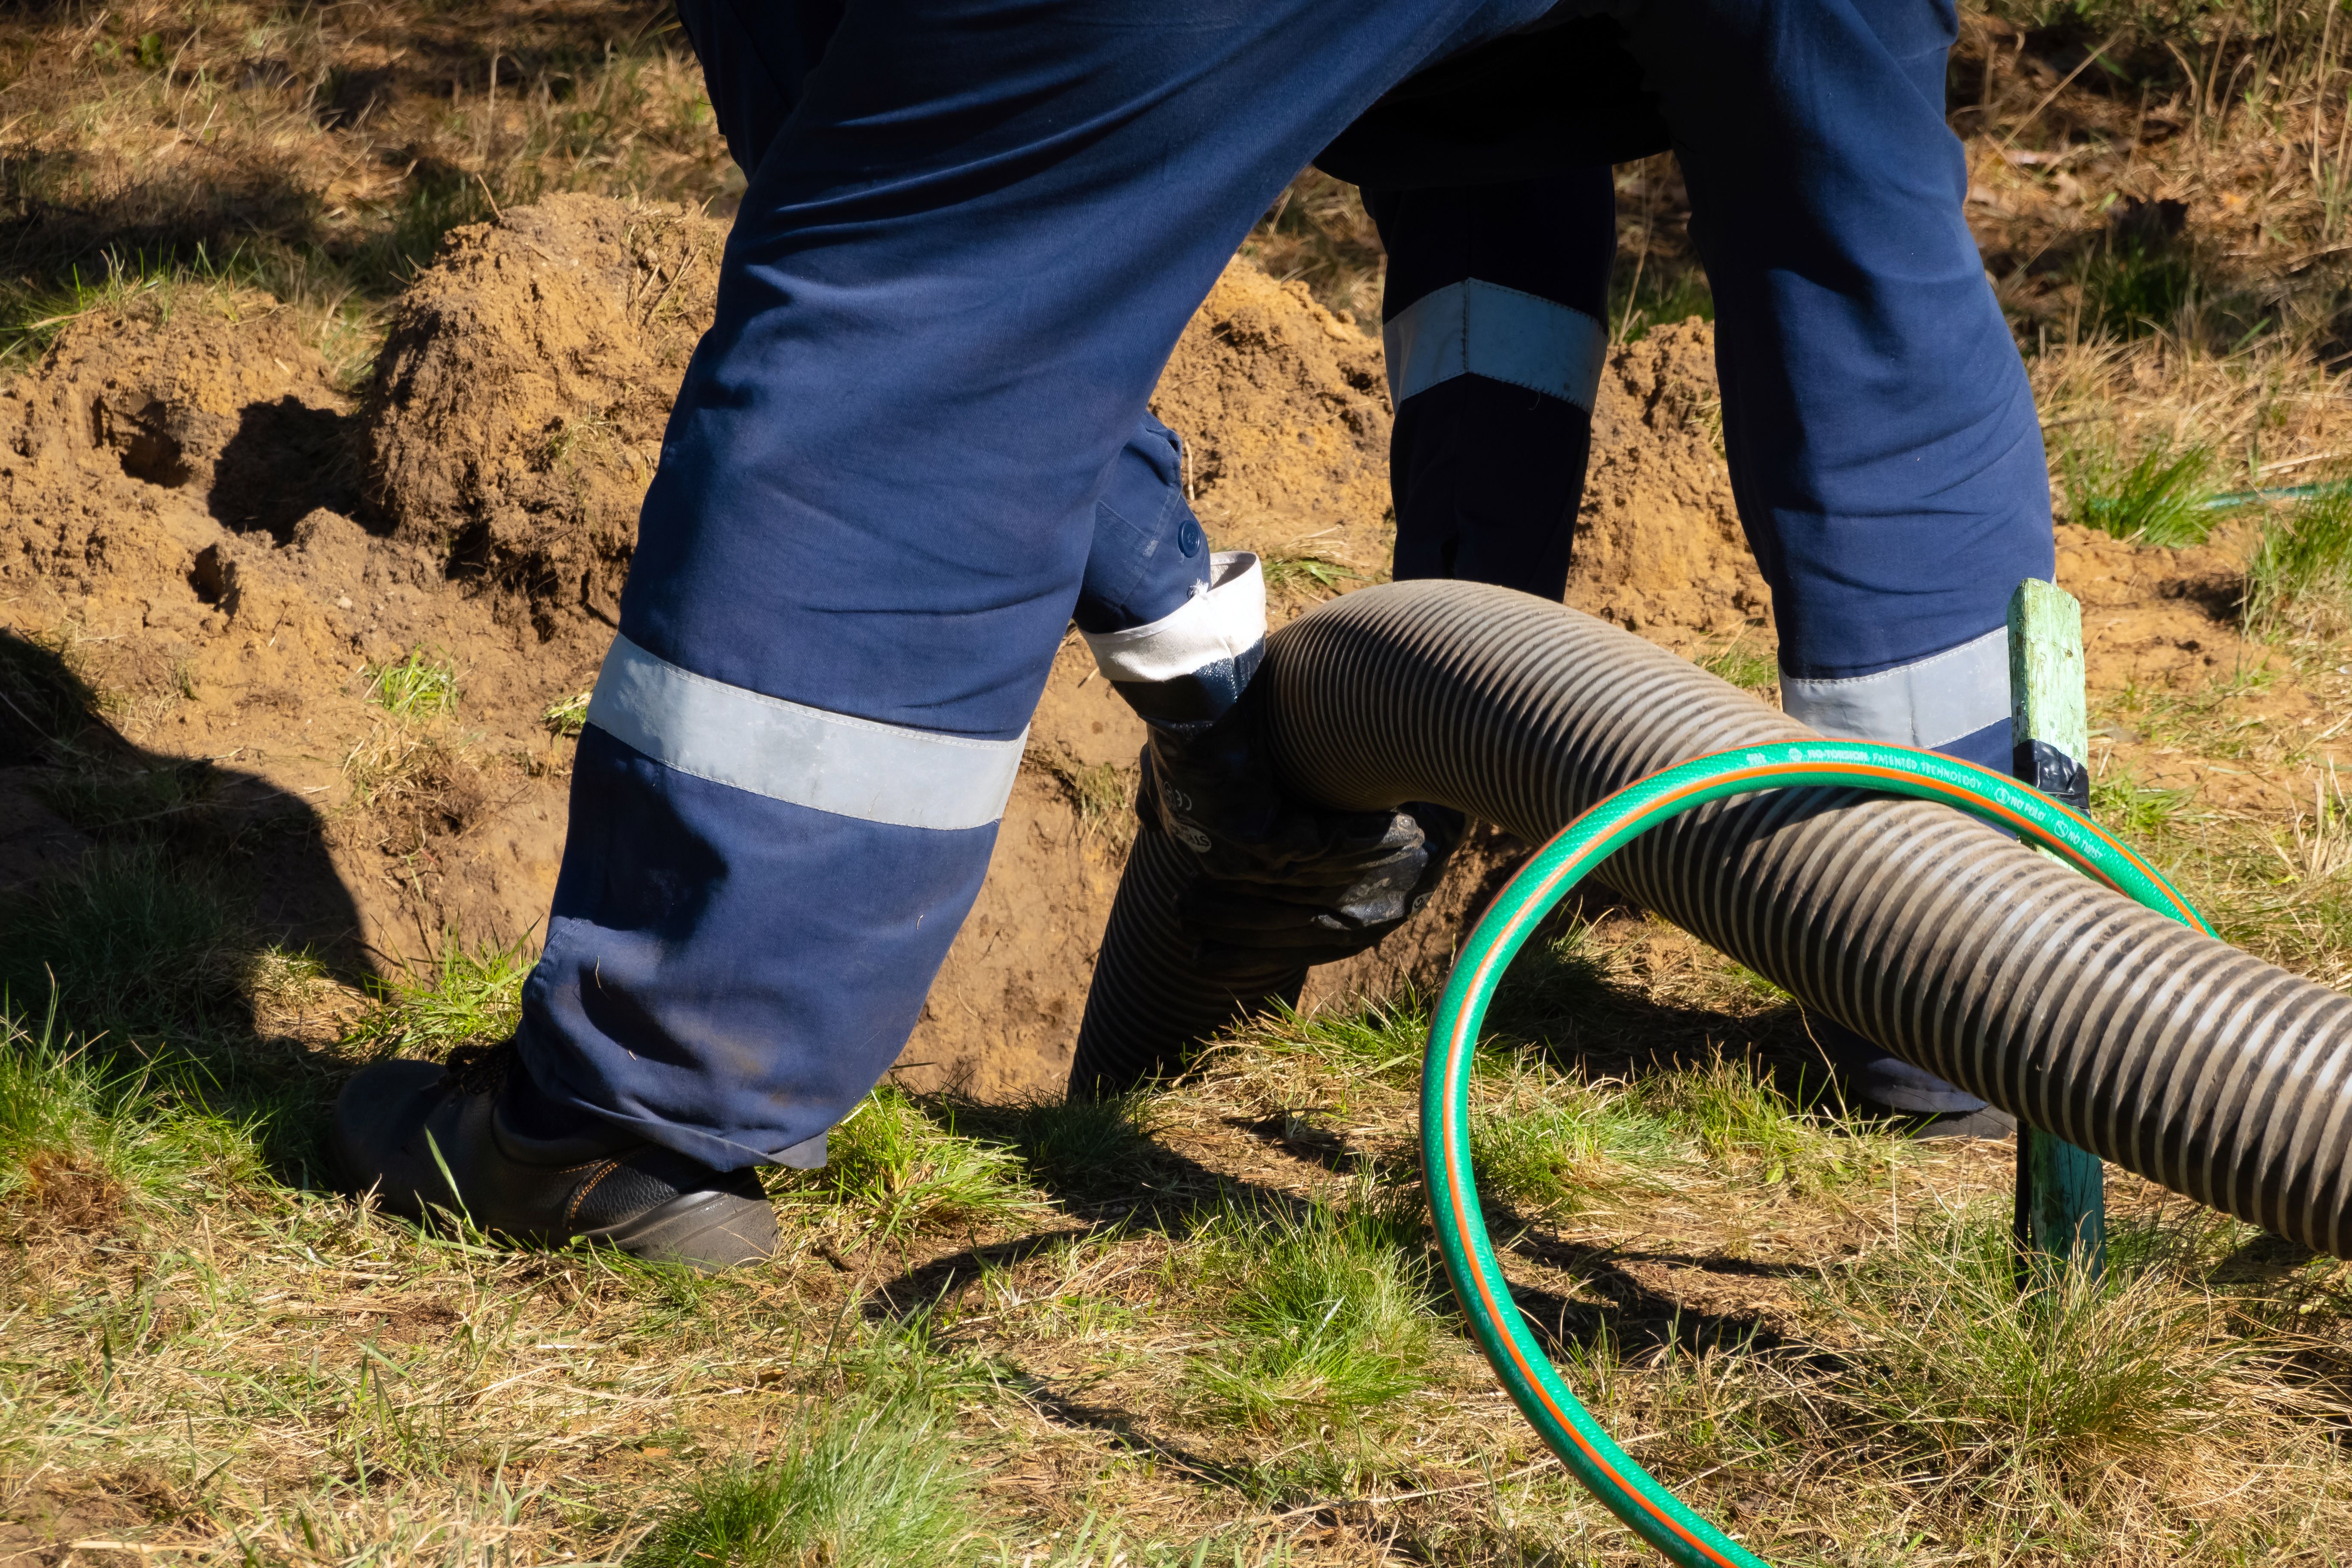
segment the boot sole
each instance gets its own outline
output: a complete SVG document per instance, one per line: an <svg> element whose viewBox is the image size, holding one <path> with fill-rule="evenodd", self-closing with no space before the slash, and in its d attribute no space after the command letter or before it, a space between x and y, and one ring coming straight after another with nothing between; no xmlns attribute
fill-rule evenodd
<svg viewBox="0 0 2352 1568"><path fill-rule="evenodd" d="M576 1239L594 1245L608 1246L649 1262L684 1266L701 1273L715 1273L764 1260L775 1252L780 1234L774 1210L764 1199L755 1201L723 1192L707 1191L685 1194L623 1223L582 1234Z"/></svg>

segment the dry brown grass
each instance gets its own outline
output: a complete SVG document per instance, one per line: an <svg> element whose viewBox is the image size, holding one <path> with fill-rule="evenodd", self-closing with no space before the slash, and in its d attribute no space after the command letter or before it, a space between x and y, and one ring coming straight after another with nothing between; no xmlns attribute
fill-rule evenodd
<svg viewBox="0 0 2352 1568"><path fill-rule="evenodd" d="M1393 1251L1407 1281L1431 1266L1426 1238L1373 1228L1335 1261L1307 1215L1359 1213L1411 1172L1412 1075L1366 1070L1370 1055L1419 1045L1410 1015L1274 1028L1150 1103L1150 1141L1106 1181L1073 1182L1033 1163L1049 1133L1019 1117L896 1097L878 1109L911 1155L893 1181L795 1184L784 1196L785 1251L761 1269L700 1281L583 1254L516 1255L460 1231L433 1236L245 1170L222 1185L147 1184L129 1205L77 1205L75 1226L26 1227L11 1268L0 1447L19 1515L102 1494L131 1508L107 1537L199 1554L250 1549L289 1562L617 1559L681 1518L690 1490L796 1440L812 1408L911 1397L971 1489L960 1561L1055 1563L1087 1532L1116 1531L1134 1562L1273 1563L1643 1563L1644 1552L1563 1480L1498 1394L1450 1311L1391 1298L1369 1384L1348 1360L1265 1369L1277 1402L1255 1417L1235 1334L1269 1308ZM1499 1058L1476 1091L1490 1120L1590 1104L1651 1128L1570 1206L1498 1211L1512 1279L1574 1384L1649 1464L1777 1562L1864 1561L1908 1552L1947 1562L2298 1562L2352 1529L2352 1477L2328 1435L2348 1342L2342 1265L2293 1257L2126 1181L2116 1189L2119 1286L2038 1320L1992 1284L2008 1167L2003 1147L1910 1148L1764 1101L1739 1124L1769 1139L1843 1140L1853 1178L1813 1183L1690 1109L1723 1093L1718 1058L1611 1072L1541 1055ZM1727 999L1745 986L1687 941L1613 917L1591 940L1647 951L1664 996L1620 968L1588 1002L1776 1057L1770 1007L1690 1016L1696 972L1713 966ZM908 1207L908 1190L950 1168L991 1201ZM144 1137L199 1147L200 1110L147 1108ZM2053 1430L2037 1399L2079 1413Z"/></svg>

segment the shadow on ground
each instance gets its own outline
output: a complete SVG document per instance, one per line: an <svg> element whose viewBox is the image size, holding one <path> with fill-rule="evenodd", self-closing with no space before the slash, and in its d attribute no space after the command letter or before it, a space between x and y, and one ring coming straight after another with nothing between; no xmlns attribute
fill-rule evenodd
<svg viewBox="0 0 2352 1568"><path fill-rule="evenodd" d="M302 1009L328 974L366 975L354 903L327 855L324 821L314 806L253 774L205 760L162 756L127 741L109 716L125 700L93 689L59 648L0 632L0 982L14 1013L37 1021L54 1005L58 1025L103 1055L182 1060L195 1069L217 1111L261 1118L280 1180L305 1186L316 1180L310 1131L335 1071L305 1037Z"/></svg>

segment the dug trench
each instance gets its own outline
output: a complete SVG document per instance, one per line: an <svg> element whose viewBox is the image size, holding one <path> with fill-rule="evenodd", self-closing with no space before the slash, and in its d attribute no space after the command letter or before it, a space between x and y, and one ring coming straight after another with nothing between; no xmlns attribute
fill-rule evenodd
<svg viewBox="0 0 2352 1568"><path fill-rule="evenodd" d="M711 311L721 226L677 207L566 195L453 232L398 302L371 383L352 395L268 295L226 291L74 321L0 401L0 901L121 849L125 828L192 835L257 951L313 952L343 977L394 974L449 951L531 946L556 876L577 707L605 649L673 389ZM1384 465L1391 415L1376 340L1238 259L1185 330L1152 406L1189 440L1187 490L1215 542L1266 559L1277 620L1383 576L1392 531ZM1000 1099L1049 1091L1062 1080L1128 837L1140 729L1071 636L1057 654L983 889L899 1064L901 1082ZM1722 458L1709 325L1693 320L1615 348L1603 381L1569 602L1769 691L1769 600L1739 532ZM2179 694L2233 682L2248 717L2293 731L2319 712L2287 667L2232 630L2238 571L2229 542L2174 552L2061 529L2061 582L2084 598L2095 686ZM1373 953L1314 975L1307 1004L1438 981L1467 918L1523 847L1482 831L1428 910ZM2224 805L2281 788L2256 770L2172 775L2159 737L2109 735L2101 756L2150 786L2196 784Z"/></svg>

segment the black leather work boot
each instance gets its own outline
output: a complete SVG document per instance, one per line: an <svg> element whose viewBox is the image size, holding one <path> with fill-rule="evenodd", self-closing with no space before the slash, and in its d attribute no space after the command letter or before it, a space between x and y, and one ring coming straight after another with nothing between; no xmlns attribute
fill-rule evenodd
<svg viewBox="0 0 2352 1568"><path fill-rule="evenodd" d="M481 1228L532 1246L561 1247L576 1241L608 1246L642 1258L713 1272L770 1257L779 1238L776 1217L754 1171L719 1172L619 1130L552 1140L525 1137L508 1125L497 1108L507 1070L520 1070L510 1043L481 1054L458 1053L448 1066L412 1060L385 1061L364 1068L347 1083L336 1101L330 1145L350 1192L373 1192L383 1209L421 1221L432 1208L459 1213Z"/></svg>

